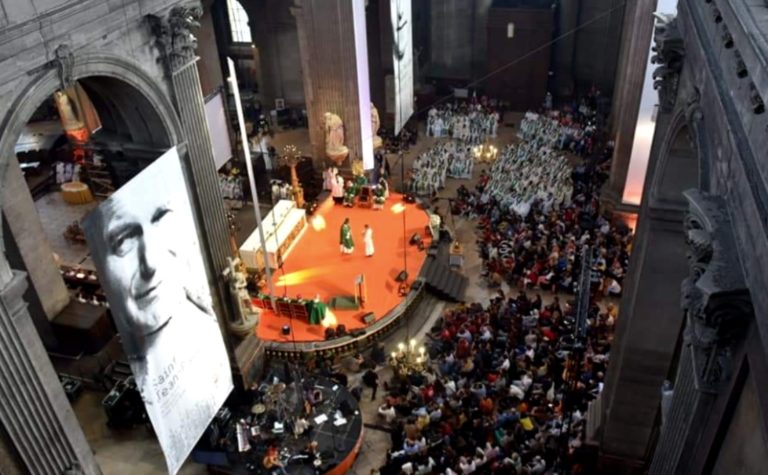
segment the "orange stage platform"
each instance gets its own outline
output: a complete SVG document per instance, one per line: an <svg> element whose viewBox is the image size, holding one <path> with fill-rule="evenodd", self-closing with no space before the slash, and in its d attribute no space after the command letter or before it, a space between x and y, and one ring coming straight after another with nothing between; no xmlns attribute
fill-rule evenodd
<svg viewBox="0 0 768 475"><path fill-rule="evenodd" d="M325 340L325 326L345 325L348 331L366 327L361 316L372 311L378 321L405 298L398 295L398 284L394 279L403 268L406 251L409 280L411 284L419 273L427 253L403 241L403 213L405 213L407 239L418 232L429 246L432 237L426 235L425 228L430 223L426 212L414 204L407 204L402 199L402 195L393 193L381 210L357 207L351 208L335 205L330 198L322 203L310 220L310 224L285 260L283 271L277 270L273 275L277 297L314 299L317 295L327 304L331 298L338 296L353 296L355 292L355 277L361 274L365 275L368 301L358 310L329 309L323 325L311 325L306 321L300 321L268 311L262 311L257 331L258 338L278 342L310 342ZM341 225L347 216L350 220L355 248L352 255L341 255L339 242ZM364 256L363 231L365 223L372 227L375 252L373 257ZM281 331L284 325L292 325L292 336L284 336Z"/></svg>

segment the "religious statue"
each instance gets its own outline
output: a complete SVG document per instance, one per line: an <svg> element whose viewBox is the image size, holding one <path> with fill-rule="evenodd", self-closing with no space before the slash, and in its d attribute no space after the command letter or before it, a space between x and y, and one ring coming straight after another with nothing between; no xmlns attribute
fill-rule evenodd
<svg viewBox="0 0 768 475"><path fill-rule="evenodd" d="M85 125L79 116L77 109L77 105L73 103L69 95L64 91L59 90L54 93L54 99L60 118L63 127L68 136L71 133L78 133L85 128Z"/></svg>
<svg viewBox="0 0 768 475"><path fill-rule="evenodd" d="M349 154L349 150L344 144L344 128L342 120L338 115L326 112L324 116L325 135L326 145L326 156L339 166Z"/></svg>
<svg viewBox="0 0 768 475"><path fill-rule="evenodd" d="M340 250L342 254L351 254L354 249L354 243L352 238L351 227L349 223L349 218L345 218L345 220L340 230Z"/></svg>
<svg viewBox="0 0 768 475"><path fill-rule="evenodd" d="M247 285L246 274L243 266L239 259L228 258L230 294L234 302L238 317L238 321L230 323L230 329L238 336L243 337L249 334L258 322L259 312L253 303L247 290Z"/></svg>
<svg viewBox="0 0 768 475"><path fill-rule="evenodd" d="M383 142L380 136L378 136L378 132L380 128L380 119L379 114L377 109L373 103L371 103L371 117L372 125L373 145L373 149L376 150L382 146Z"/></svg>

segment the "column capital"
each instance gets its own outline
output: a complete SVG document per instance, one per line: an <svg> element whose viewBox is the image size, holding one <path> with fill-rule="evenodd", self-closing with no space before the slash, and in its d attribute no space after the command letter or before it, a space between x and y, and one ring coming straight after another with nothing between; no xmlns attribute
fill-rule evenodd
<svg viewBox="0 0 768 475"><path fill-rule="evenodd" d="M682 285L682 307L685 311L687 322L684 335L684 340L689 349L692 360L696 386L700 392L717 393L722 383L730 380L732 369L731 354L733 348L744 336L753 314L752 302L737 255L737 248L724 198L689 189L684 194L689 203L689 212L685 220L687 251L690 273Z"/></svg>
<svg viewBox="0 0 768 475"><path fill-rule="evenodd" d="M652 50L656 53L651 57L651 62L659 66L653 71L654 89L658 90L660 106L664 112L671 112L675 105L680 76L682 68L684 52L684 46L682 36L677 24L677 15L654 13L656 19L654 35L655 45Z"/></svg>
<svg viewBox="0 0 768 475"><path fill-rule="evenodd" d="M195 2L185 5L178 5L170 9L166 15L147 15L147 20L150 26L152 33L155 38L155 44L160 54L158 61L163 63L166 70L166 74L171 75L196 60L195 52L197 45L197 39L192 33L192 29L201 27L199 21L203 13L199 2Z"/></svg>

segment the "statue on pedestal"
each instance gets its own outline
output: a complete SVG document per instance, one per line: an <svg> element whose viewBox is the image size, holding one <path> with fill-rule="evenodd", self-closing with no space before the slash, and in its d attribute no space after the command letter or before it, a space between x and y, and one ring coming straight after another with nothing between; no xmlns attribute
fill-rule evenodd
<svg viewBox="0 0 768 475"><path fill-rule="evenodd" d="M326 112L324 116L325 135L326 145L326 155L330 160L339 165L346 159L349 153L349 149L344 144L344 128L343 123L338 115Z"/></svg>
<svg viewBox="0 0 768 475"><path fill-rule="evenodd" d="M233 259L228 257L230 294L234 302L239 319L235 322L230 322L230 330L238 336L242 338L252 332L254 327L258 324L259 312L253 303L247 290L246 274L239 258Z"/></svg>
<svg viewBox="0 0 768 475"><path fill-rule="evenodd" d="M372 123L373 145L373 149L375 150L383 146L383 142L380 136L378 136L378 132L380 128L380 119L379 114L377 109L373 103L371 103L371 119Z"/></svg>

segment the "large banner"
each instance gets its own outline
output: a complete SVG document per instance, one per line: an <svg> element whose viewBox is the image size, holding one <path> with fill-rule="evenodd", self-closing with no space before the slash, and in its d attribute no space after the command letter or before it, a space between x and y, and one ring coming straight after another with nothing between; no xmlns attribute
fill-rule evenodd
<svg viewBox="0 0 768 475"><path fill-rule="evenodd" d="M214 312L186 185L177 151L174 147L122 187L83 220L84 232L135 379L165 457L169 473L175 475L233 388L227 353Z"/></svg>
<svg viewBox="0 0 768 475"><path fill-rule="evenodd" d="M395 90L395 134L399 133L414 111L414 88L413 55L411 5L411 0L390 0L391 21L393 33L393 58Z"/></svg>

